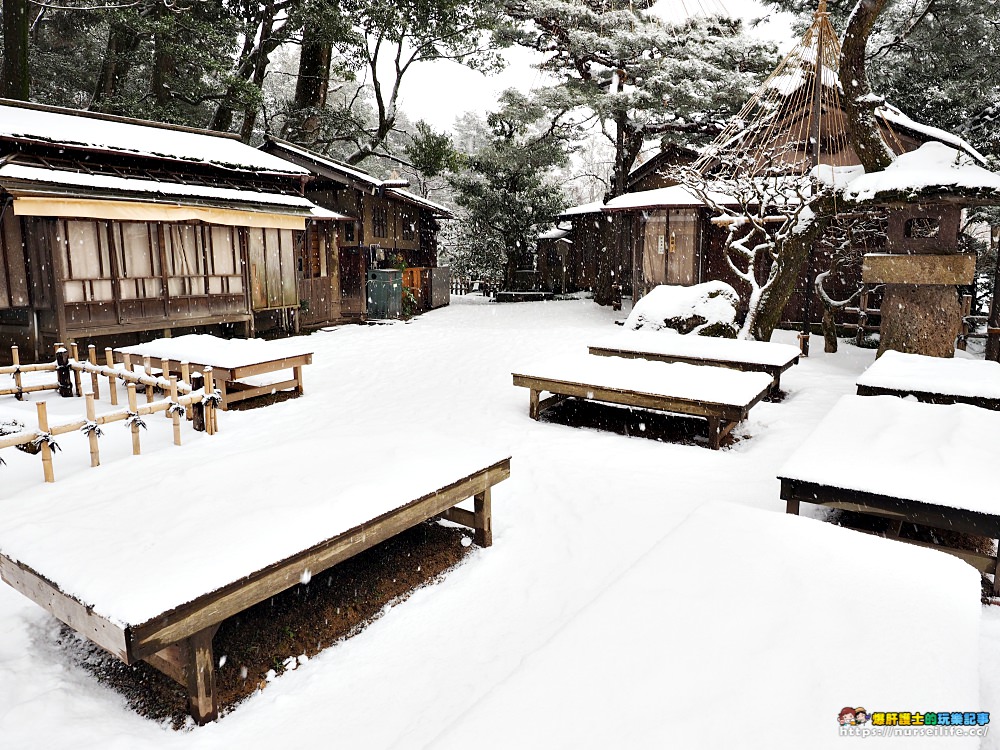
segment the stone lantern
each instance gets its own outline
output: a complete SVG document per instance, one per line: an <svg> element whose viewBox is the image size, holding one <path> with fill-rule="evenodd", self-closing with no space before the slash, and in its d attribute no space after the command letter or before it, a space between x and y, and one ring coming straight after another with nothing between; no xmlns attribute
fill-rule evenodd
<svg viewBox="0 0 1000 750"><path fill-rule="evenodd" d="M863 257L862 279L867 285L884 284L879 355L888 350L942 357L954 356L955 341L961 327L961 310L957 286L973 283L976 264L975 254L960 253L958 244L961 222L962 206L952 198L927 196L919 202L892 206L888 212L886 252L867 254Z"/></svg>

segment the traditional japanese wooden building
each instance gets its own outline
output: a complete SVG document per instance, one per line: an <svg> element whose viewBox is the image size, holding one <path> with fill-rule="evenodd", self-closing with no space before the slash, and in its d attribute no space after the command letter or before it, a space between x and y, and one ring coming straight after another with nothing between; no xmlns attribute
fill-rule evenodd
<svg viewBox="0 0 1000 750"><path fill-rule="evenodd" d="M306 228L319 235L347 218L316 206L302 194L311 175L304 168L248 146L225 134L11 101L0 101L0 341L19 345L24 356L42 356L55 343L79 339L109 345L132 343L182 330L251 335L262 327L297 327L297 314L310 292L298 283Z"/></svg>
<svg viewBox="0 0 1000 750"><path fill-rule="evenodd" d="M723 250L727 229L711 221L717 214L677 179L680 166L695 167L710 182L714 174L734 179L734 168L748 181L764 174L801 178L818 164L837 169L861 164L850 143L840 96L838 71L839 45L823 7L798 47L790 53L712 146L700 155L672 145L633 170L626 193L606 202L573 207L559 217L573 226L569 237L575 250L567 276L575 285L571 290L592 288L597 270L596 256L608 252L623 295L637 300L656 284L692 284L721 279L740 290L743 284L730 269ZM875 111L885 142L898 154L912 151L927 141L939 141L962 151L981 163L985 160L965 140L944 131L918 123L888 104ZM812 279L830 267L830 251L817 245L784 312L785 323L819 322L823 306L812 290ZM827 281L831 294L840 294L860 285L860 264L854 269L840 269L840 275ZM620 220L613 223L608 219L616 213Z"/></svg>
<svg viewBox="0 0 1000 750"><path fill-rule="evenodd" d="M277 138L269 137L261 148L264 152L288 161L308 171L310 177L304 193L311 202L348 218L335 224L318 225L308 236L303 284L313 291L311 298L317 306L302 312L304 324L321 323L336 319L359 319L366 311L366 276L370 269L399 267L430 269L429 282L446 291L432 295L443 304L447 304L450 280L445 269L438 270L437 233L440 219L453 217L448 208L403 189L409 184L404 180L380 180L365 172ZM320 301L323 296L316 288L331 289L325 303Z"/></svg>

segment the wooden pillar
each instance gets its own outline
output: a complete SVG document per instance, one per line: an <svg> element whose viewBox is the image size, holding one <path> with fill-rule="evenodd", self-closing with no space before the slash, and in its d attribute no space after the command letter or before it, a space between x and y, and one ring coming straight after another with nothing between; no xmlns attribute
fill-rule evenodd
<svg viewBox="0 0 1000 750"><path fill-rule="evenodd" d="M15 368L13 375L15 387L16 388L15 397L18 400L23 400L23 390L22 376L19 369L20 363L18 346L15 345L11 347L12 363Z"/></svg>
<svg viewBox="0 0 1000 750"><path fill-rule="evenodd" d="M539 391L535 388L530 389L529 413L530 419L539 420Z"/></svg>
<svg viewBox="0 0 1000 750"><path fill-rule="evenodd" d="M168 409L167 414L172 419L174 444L180 446L181 442L180 415L177 409L178 405L178 398L177 377L171 374L170 379L169 394L170 400L174 408Z"/></svg>
<svg viewBox="0 0 1000 750"><path fill-rule="evenodd" d="M52 450L47 440L41 441L41 451L44 477L44 481L48 483L54 482L54 473L52 459ZM45 401L40 401L36 405L39 432L47 434L49 431L49 427L47 415L47 406Z"/></svg>
<svg viewBox="0 0 1000 750"><path fill-rule="evenodd" d="M721 420L717 417L707 417L709 443L711 450L719 450L721 439Z"/></svg>
<svg viewBox="0 0 1000 750"><path fill-rule="evenodd" d="M200 726L215 720L218 716L218 710L215 680L215 667L212 640L219 625L213 625L189 637L186 641L187 661L186 668L187 686L189 698L189 710L191 715Z"/></svg>
<svg viewBox="0 0 1000 750"><path fill-rule="evenodd" d="M492 545L491 487L487 487L485 491L474 496L474 515L475 543L481 547L488 547Z"/></svg>
<svg viewBox="0 0 1000 750"><path fill-rule="evenodd" d="M193 424L193 430L201 432L206 431L205 414L205 407L202 401L196 399L191 403L190 413ZM193 373L190 377L190 383L193 389L192 393L202 389L204 386L204 376L200 373Z"/></svg>
<svg viewBox="0 0 1000 750"><path fill-rule="evenodd" d="M108 375L110 399L112 405L118 405L117 385L116 383L117 378L114 374ZM105 348L105 358L107 367L113 370L115 367L113 352L111 348Z"/></svg>
<svg viewBox="0 0 1000 750"><path fill-rule="evenodd" d="M137 415L137 407L136 387L134 383L127 383L128 403L128 409L132 416ZM140 447L139 426L137 422L133 419L131 427L133 455L140 455L141 450Z"/></svg>
<svg viewBox="0 0 1000 750"><path fill-rule="evenodd" d="M100 465L98 438L96 429L91 429L88 433L88 437L90 448L91 466L96 467ZM96 423L95 394L91 393L86 395L86 416L88 421L92 423Z"/></svg>
<svg viewBox="0 0 1000 750"><path fill-rule="evenodd" d="M80 369L76 367L72 367L75 386L76 396L79 397L83 395L82 388L82 378ZM77 342L72 342L70 345L70 350L72 359L78 366L80 361L79 354L79 348Z"/></svg>
<svg viewBox="0 0 1000 750"><path fill-rule="evenodd" d="M95 345L92 344L88 346L88 360L91 366L95 368L91 373L92 392L95 398L99 399L99 377L96 371L97 361L96 349Z"/></svg>

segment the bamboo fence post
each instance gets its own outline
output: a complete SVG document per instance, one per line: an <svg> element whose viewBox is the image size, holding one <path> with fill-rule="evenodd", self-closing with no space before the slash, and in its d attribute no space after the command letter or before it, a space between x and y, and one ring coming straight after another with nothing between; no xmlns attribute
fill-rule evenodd
<svg viewBox="0 0 1000 750"><path fill-rule="evenodd" d="M90 447L91 466L96 467L100 465L99 449L98 442L97 429L93 428L88 431L88 436ZM86 394L86 416L89 423L96 424L95 393ZM93 353L93 346L91 350Z"/></svg>
<svg viewBox="0 0 1000 750"><path fill-rule="evenodd" d="M108 376L111 405L118 405L118 399L116 383L117 378L115 374L109 374ZM105 350L105 356L107 367L113 370L115 367L113 351L109 346Z"/></svg>
<svg viewBox="0 0 1000 750"><path fill-rule="evenodd" d="M170 372L171 372L170 363L170 359L161 359L161 369L162 371L161 376L169 381L171 377ZM164 413L165 418L170 419L171 415L169 410L166 410Z"/></svg>
<svg viewBox="0 0 1000 750"><path fill-rule="evenodd" d="M47 440L43 439L41 443L41 450L44 478L45 483L51 483L55 481L54 476L52 457L52 450ZM36 404L39 431L47 436L49 429L46 401L41 401Z"/></svg>
<svg viewBox="0 0 1000 750"><path fill-rule="evenodd" d="M73 368L75 388L77 397L82 396L82 381L80 369ZM70 344L72 360L79 364L79 349L77 343L74 342Z"/></svg>
<svg viewBox="0 0 1000 750"><path fill-rule="evenodd" d="M91 371L92 389L93 394L96 400L100 398L99 391L99 377L96 371L97 361L96 349L95 345L92 344L88 346L88 361L95 369Z"/></svg>
<svg viewBox="0 0 1000 750"><path fill-rule="evenodd" d="M19 347L15 345L11 347L12 357L12 362L15 368L13 375L16 390L15 397L18 401L23 400L23 395L22 390L23 386L22 381L22 376L19 369L20 365L19 352Z"/></svg>
<svg viewBox="0 0 1000 750"><path fill-rule="evenodd" d="M140 449L139 426L137 420L137 407L136 388L134 383L128 383L127 387L129 410L130 415L133 419L131 426L133 455L140 455Z"/></svg>
<svg viewBox="0 0 1000 750"><path fill-rule="evenodd" d="M66 398L73 396L73 387L70 373L71 367L69 354L65 348L61 346L56 350L56 365L58 388L59 396Z"/></svg>
<svg viewBox="0 0 1000 750"><path fill-rule="evenodd" d="M151 377L152 368L151 365L151 358L147 355L143 355L143 366L146 377ZM145 383L144 389L145 387L146 401L148 403L152 403L154 397L153 392L153 386Z"/></svg>
<svg viewBox="0 0 1000 750"><path fill-rule="evenodd" d="M181 381L185 383L189 386L192 386L191 374L190 369L190 365L187 361L183 361L180 363L181 373ZM186 413L187 420L192 421L194 417L193 414L193 409L189 408Z"/></svg>
<svg viewBox="0 0 1000 750"><path fill-rule="evenodd" d="M205 402L205 416L206 430L209 435L213 435L217 432L216 411L214 401L208 398L214 394L215 389L214 385L213 368L209 366L204 369L204 393L207 400Z"/></svg>
<svg viewBox="0 0 1000 750"><path fill-rule="evenodd" d="M177 377L171 374L170 379L170 400L175 408L167 410L167 414L172 418L173 426L174 445L181 446L181 440L180 416L176 408L179 406L178 401Z"/></svg>

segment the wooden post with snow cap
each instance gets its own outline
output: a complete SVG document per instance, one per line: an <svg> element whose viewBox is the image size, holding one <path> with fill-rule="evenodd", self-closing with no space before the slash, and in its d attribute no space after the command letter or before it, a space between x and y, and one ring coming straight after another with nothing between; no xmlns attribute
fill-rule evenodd
<svg viewBox="0 0 1000 750"><path fill-rule="evenodd" d="M82 378L80 369L73 367L73 377L75 386L76 396L79 397L83 395L82 386ZM70 346L70 350L73 361L79 364L79 348L77 342L72 342Z"/></svg>
<svg viewBox="0 0 1000 750"><path fill-rule="evenodd" d="M214 400L210 397L214 396L215 390L213 368L209 366L204 369L204 386L205 402L204 415L206 430L209 435L214 435L217 431L217 426L216 411Z"/></svg>
<svg viewBox="0 0 1000 750"><path fill-rule="evenodd" d="M18 346L11 346L12 362L14 369L13 375L16 391L14 395L17 400L23 400L23 389L22 376L19 367L20 367L19 350Z"/></svg>
<svg viewBox="0 0 1000 750"><path fill-rule="evenodd" d="M96 370L97 364L96 346L92 344L88 346L88 361L95 369L91 371L91 379L92 391L95 398L99 399L99 376Z"/></svg>
<svg viewBox="0 0 1000 750"><path fill-rule="evenodd" d="M152 375L151 358L147 355L143 355L143 365L144 373L148 379ZM146 403L152 403L154 396L154 387L148 383L144 385L146 397Z"/></svg>
<svg viewBox="0 0 1000 750"><path fill-rule="evenodd" d="M110 399L112 405L117 405L118 401L117 388L116 384L117 378L113 373L108 375ZM115 366L113 350L109 347L105 349L105 358L107 367L114 370Z"/></svg>
<svg viewBox="0 0 1000 750"><path fill-rule="evenodd" d="M127 383L128 405L129 415L132 420L130 426L132 437L132 441L133 455L141 455L138 418L138 409L135 384Z"/></svg>
<svg viewBox="0 0 1000 750"><path fill-rule="evenodd" d="M49 428L47 413L47 406L45 401L40 401L36 405L39 432L44 434L41 442L41 450L44 478L44 482L49 483L54 482L54 474L52 458L52 449L47 439Z"/></svg>
<svg viewBox="0 0 1000 750"><path fill-rule="evenodd" d="M69 358L69 354L65 347L57 343L56 354L56 365L58 388L59 395L64 398L73 397L73 387L70 372L71 368Z"/></svg>
<svg viewBox="0 0 1000 750"><path fill-rule="evenodd" d="M190 365L187 361L181 361L180 365L181 377L181 381L193 388L191 376ZM189 408L186 413L187 421L193 421L193 408Z"/></svg>
<svg viewBox="0 0 1000 750"><path fill-rule="evenodd" d="M196 399L192 401L190 412L194 431L202 432L206 430L205 410L205 406L202 400ZM204 382L204 376L200 373L195 372L191 376L190 382L192 389L192 393L195 393L203 388Z"/></svg>
<svg viewBox="0 0 1000 750"><path fill-rule="evenodd" d="M179 404L178 399L177 377L174 375L170 376L169 396L173 407L166 412L172 418L173 426L173 437L175 445L180 446L181 442L180 415L178 411Z"/></svg>
<svg viewBox="0 0 1000 750"><path fill-rule="evenodd" d="M91 424L88 430L88 437L90 448L91 466L96 467L100 465L99 450L96 422L95 393L86 394L86 418ZM91 350L93 353L93 346Z"/></svg>

